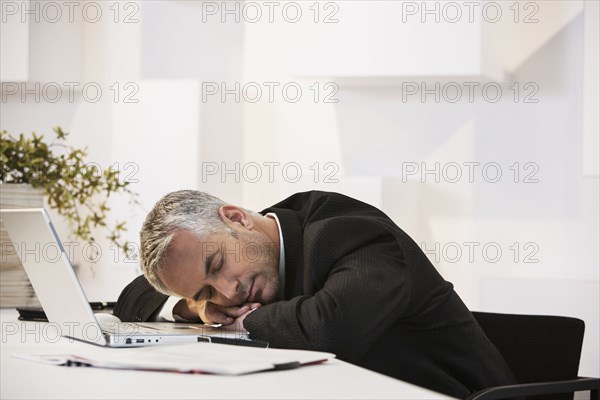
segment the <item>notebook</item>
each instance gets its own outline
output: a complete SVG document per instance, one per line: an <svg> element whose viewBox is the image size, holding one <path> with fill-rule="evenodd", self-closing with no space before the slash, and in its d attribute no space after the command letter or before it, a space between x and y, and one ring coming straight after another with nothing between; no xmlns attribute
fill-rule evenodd
<svg viewBox="0 0 600 400"><path fill-rule="evenodd" d="M12 241L12 248L2 248L3 253L13 251L17 253L49 321L61 336L109 347L133 347L192 342L209 342L252 346L257 347L268 347L268 343L249 339L247 332L236 332L201 324L146 322L131 323L121 322L115 317L108 322L99 323L88 301L62 244L45 209L40 208L20 209L0 210L0 217Z"/></svg>

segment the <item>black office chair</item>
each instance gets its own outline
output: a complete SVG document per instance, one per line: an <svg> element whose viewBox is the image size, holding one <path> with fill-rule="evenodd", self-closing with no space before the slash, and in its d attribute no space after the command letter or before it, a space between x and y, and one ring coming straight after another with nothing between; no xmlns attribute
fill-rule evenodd
<svg viewBox="0 0 600 400"><path fill-rule="evenodd" d="M469 396L468 400L524 399L563 400L572 400L574 391L590 391L590 400L597 400L600 387L600 378L583 378L577 377L585 326L583 321L576 318L553 316L502 314L479 312L473 312L474 317L488 337L496 346L513 372L518 384L483 389Z"/></svg>

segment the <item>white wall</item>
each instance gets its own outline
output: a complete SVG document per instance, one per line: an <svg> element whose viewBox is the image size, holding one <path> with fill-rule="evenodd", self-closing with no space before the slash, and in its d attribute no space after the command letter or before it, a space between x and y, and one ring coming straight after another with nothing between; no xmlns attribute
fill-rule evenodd
<svg viewBox="0 0 600 400"><path fill-rule="evenodd" d="M313 3L302 3L303 19L294 24L281 13L287 3L279 3L269 23L267 6L262 6L262 19L256 23L244 3L227 2L231 14L223 13L221 2L156 1L120 4L119 24L113 21L114 11L104 7L103 19L93 24L80 17L72 23L34 23L19 39L29 43L29 83L56 81L96 82L106 90L100 102L90 103L77 90L72 101L65 95L56 103L8 93L4 82L0 127L13 133L28 132L48 133L57 124L72 132L72 144L89 146L92 160L105 164L134 162L139 168L140 183L131 186L143 194L141 210L118 206L120 217L128 216L134 240L143 215L162 192L186 186L205 190L247 207L261 209L294 192L316 188L346 193L380 207L428 251L429 257L472 309L505 312L561 314L581 317L587 324L580 374L599 376L599 204L598 152L590 149L597 137L596 79L593 28L598 26L598 12L581 13L581 2L536 2L538 22L528 25L522 19L536 10L520 8L518 24L508 2L502 2L505 19L495 26L479 17L477 26L465 24L443 40L454 50L440 59L426 43L439 44L442 38L434 33L451 26L443 20L416 24L418 35L398 35L398 19L378 1L362 20L349 1L335 1L338 24L323 25L323 16L336 10L319 2L319 22L315 24ZM137 271L135 265L105 257L93 266L82 264L80 275L90 298L112 299ZM445 88L437 102L433 94L413 93L422 87L433 88ZM407 77L408 69L435 59L437 64ZM126 83L134 85L136 103L125 103ZM349 42L348 29L364 33L359 42ZM122 91L116 102L109 87L117 83ZM494 103L490 97L499 86L503 95ZM470 182L468 163L479 163ZM463 54L477 48L479 62ZM440 167L439 178L421 172ZM455 87L462 89L462 96L454 102ZM353 15L352 24L342 23L344 16ZM477 88L471 99L466 84ZM458 165L462 178L453 183ZM503 176L492 183L498 167ZM298 87L303 93L297 100L293 98ZM256 88L262 91L261 100L256 101ZM497 83L488 76L503 77ZM485 83L492 90L482 93ZM496 261L497 248L503 253Z"/></svg>
<svg viewBox="0 0 600 400"><path fill-rule="evenodd" d="M372 3L367 16L351 27L334 25L314 28L315 32L334 31L333 38L313 35L295 48L312 21L299 27L291 23L246 24L244 82L295 82L304 89L304 95L296 104L289 101L246 103L244 162L299 162L306 178L292 184L293 177L278 177L274 183L246 182L244 193L246 204L259 206L308 187L345 192L380 206L427 251L430 258L472 309L504 312L562 314L583 318L587 328L580 373L598 376L599 300L599 214L598 179L583 176L581 167L584 150L581 143L583 95L583 17L580 4L555 2L554 6L565 7L569 11L559 15L547 2L540 2L538 23L529 26L532 36L517 44L518 37L528 34L527 25L516 25L517 33L510 31L513 17L500 28L494 25L495 33L509 30L514 42L493 38L496 56L503 54L505 79L490 88L500 87L502 94L496 102L494 91L482 92L483 85L490 82L486 75L474 76L467 59L464 74L455 73L457 54L448 57L452 63L444 76L431 77L427 68L418 76L392 76L390 61L386 75L375 67L370 76L364 72L373 59L361 60L381 51L365 49L363 41L341 43L344 33L368 32L369 24L382 24L372 29L375 49L381 48L381 34L391 19L389 15L377 15L377 3ZM408 38L382 36L395 63L405 57L419 57L418 51L407 55L403 42L419 43L419 34ZM338 183L313 182L313 163L336 163ZM309 87L317 82L322 89L328 81L339 85L335 103L315 102ZM435 88L437 84L451 88L436 100L434 94L411 93L415 87ZM474 96L470 99L465 82L473 82ZM463 90L461 99L454 101L456 85ZM425 63L429 57L425 44L421 46ZM427 33L428 24L422 24L418 34ZM438 166L439 176L425 172ZM469 180L469 165L473 166L473 181ZM440 27L432 23L432 36ZM341 10L349 2L338 2ZM455 182L457 170L463 177ZM495 172L503 174L496 182ZM464 45L473 46L469 38Z"/></svg>

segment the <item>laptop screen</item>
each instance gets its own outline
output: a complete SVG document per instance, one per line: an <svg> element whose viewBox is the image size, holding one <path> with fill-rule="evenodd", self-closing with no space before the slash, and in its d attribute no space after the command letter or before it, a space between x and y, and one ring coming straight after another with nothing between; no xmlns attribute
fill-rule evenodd
<svg viewBox="0 0 600 400"><path fill-rule="evenodd" d="M48 213L42 208L35 209L20 209L0 210L0 217L9 234L13 248L21 260L28 277L50 322L47 330L57 329L57 332L47 332L48 336L54 334L71 337L103 345L106 341L95 318L92 310L72 267L64 248L52 224Z"/></svg>

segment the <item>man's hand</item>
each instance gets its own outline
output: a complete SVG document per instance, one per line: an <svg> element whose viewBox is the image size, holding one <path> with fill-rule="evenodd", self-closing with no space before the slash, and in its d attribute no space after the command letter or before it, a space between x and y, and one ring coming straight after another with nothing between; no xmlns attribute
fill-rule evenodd
<svg viewBox="0 0 600 400"><path fill-rule="evenodd" d="M258 307L256 308L252 308L235 319L233 323L228 325L224 325L223 328L227 330L236 331L247 331L244 326L243 322L246 316L257 309Z"/></svg>
<svg viewBox="0 0 600 400"><path fill-rule="evenodd" d="M238 318L261 306L261 303L246 303L235 306L223 306L205 300L197 301L190 299L183 299L178 302L174 308L173 313L181 317L191 321L201 319L204 323L230 325L237 321Z"/></svg>
<svg viewBox="0 0 600 400"><path fill-rule="evenodd" d="M225 325L231 325L240 317L254 309L260 307L261 303L247 303L237 306L228 306L228 307L220 305L207 301L194 302L192 299L193 303L199 304L198 309L198 314L204 323L219 323Z"/></svg>

